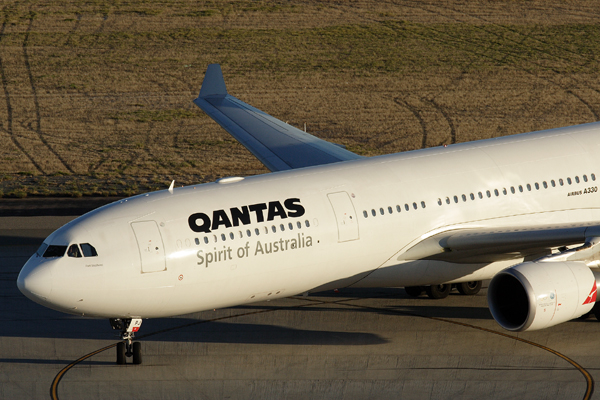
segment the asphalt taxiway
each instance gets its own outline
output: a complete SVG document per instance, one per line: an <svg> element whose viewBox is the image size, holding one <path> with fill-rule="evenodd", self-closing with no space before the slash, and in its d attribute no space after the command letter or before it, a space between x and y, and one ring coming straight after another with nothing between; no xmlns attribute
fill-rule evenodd
<svg viewBox="0 0 600 400"><path fill-rule="evenodd" d="M487 308L484 289L478 296L462 296L456 293L443 300L408 297L402 289L346 289L170 318L144 321L139 339L143 344L143 365L115 365L115 348L109 348L79 362L73 362L119 341L106 321L80 318L52 311L31 302L18 291L15 282L20 268L48 233L74 217L38 216L0 217L0 399L45 399L55 397L62 399L188 399L442 399L587 398L595 379L600 381L600 323L593 319L571 322L541 331L507 335L496 325Z"/></svg>

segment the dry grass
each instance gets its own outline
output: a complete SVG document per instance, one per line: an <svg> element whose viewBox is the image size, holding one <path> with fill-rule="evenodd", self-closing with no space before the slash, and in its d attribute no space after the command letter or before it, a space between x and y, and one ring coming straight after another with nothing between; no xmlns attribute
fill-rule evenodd
<svg viewBox="0 0 600 400"><path fill-rule="evenodd" d="M199 90L207 63L221 62L230 93L300 128L306 122L309 132L367 156L599 120L600 108L599 58L600 46L599 12L594 1L467 2L409 1L396 5L391 2L275 1L144 1L110 2L73 0L3 4L0 13L0 74L3 90L0 94L0 195L20 197L28 195L125 195L166 187L172 178L181 184L209 181L221 176L263 173L265 168L190 102Z"/></svg>

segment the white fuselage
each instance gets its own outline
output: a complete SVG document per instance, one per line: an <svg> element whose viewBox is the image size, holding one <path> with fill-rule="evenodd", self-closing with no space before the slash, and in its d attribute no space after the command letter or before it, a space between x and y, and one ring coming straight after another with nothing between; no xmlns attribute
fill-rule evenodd
<svg viewBox="0 0 600 400"><path fill-rule="evenodd" d="M169 316L295 295L316 288L349 286L406 286L487 279L514 262L458 265L439 261L405 260L402 254L425 237L454 228L521 226L600 220L598 185L600 181L600 123L578 126L318 166L156 192L122 200L86 214L64 226L47 238L44 245L92 244L98 255L91 257L31 257L19 276L19 288L32 299L54 309L75 314L114 318ZM236 220L233 209L247 213ZM207 217L191 218L196 213Z"/></svg>

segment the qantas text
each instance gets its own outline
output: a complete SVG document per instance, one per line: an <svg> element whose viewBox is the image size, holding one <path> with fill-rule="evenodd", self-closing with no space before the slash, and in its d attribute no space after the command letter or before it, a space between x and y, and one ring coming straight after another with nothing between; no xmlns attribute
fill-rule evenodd
<svg viewBox="0 0 600 400"><path fill-rule="evenodd" d="M305 215L305 210L298 198L289 198L284 201L282 206L281 201L271 201L267 203L260 203L230 208L227 212L225 209L215 210L212 213L212 218L204 213L193 213L188 219L190 229L195 232L203 232L208 233L222 226L229 228L233 226L248 225L254 222L259 223L266 221L272 221L277 217L284 219L290 217L296 218Z"/></svg>

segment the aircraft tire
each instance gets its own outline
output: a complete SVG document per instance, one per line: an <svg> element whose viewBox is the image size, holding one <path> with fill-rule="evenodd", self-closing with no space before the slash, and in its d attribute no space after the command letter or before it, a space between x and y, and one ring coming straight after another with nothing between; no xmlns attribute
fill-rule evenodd
<svg viewBox="0 0 600 400"><path fill-rule="evenodd" d="M119 342L116 347L117 353L117 358L116 363L119 365L124 365L126 362L126 347L124 342Z"/></svg>
<svg viewBox="0 0 600 400"><path fill-rule="evenodd" d="M441 284L437 285L427 286L426 289L427 295L432 299L441 299L446 298L449 294L451 289L451 285L447 284Z"/></svg>
<svg viewBox="0 0 600 400"><path fill-rule="evenodd" d="M412 297L418 297L422 294L424 290L422 286L408 286L410 287L405 287L404 289L407 294Z"/></svg>
<svg viewBox="0 0 600 400"><path fill-rule="evenodd" d="M133 342L133 364L137 364L138 365L142 363L141 343L137 342Z"/></svg>
<svg viewBox="0 0 600 400"><path fill-rule="evenodd" d="M482 285L482 281L472 281L470 282L465 282L457 284L456 283L456 287L460 294L465 295L476 295L481 289Z"/></svg>

